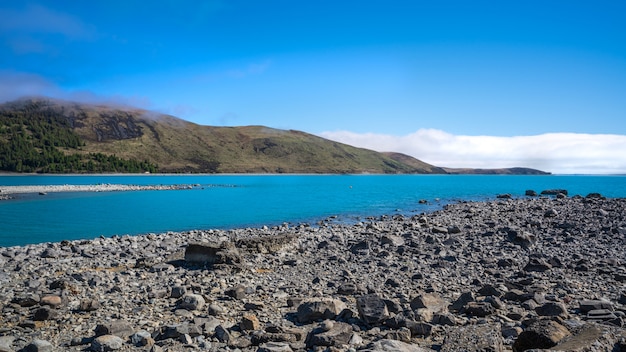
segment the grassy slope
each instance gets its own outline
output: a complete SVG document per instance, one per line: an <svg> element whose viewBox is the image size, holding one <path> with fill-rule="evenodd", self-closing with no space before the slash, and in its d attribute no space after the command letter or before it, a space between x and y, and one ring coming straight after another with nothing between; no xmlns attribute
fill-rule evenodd
<svg viewBox="0 0 626 352"><path fill-rule="evenodd" d="M124 158L145 159L157 164L161 172L202 172L241 173L431 173L440 169L424 163L407 164L380 153L335 142L302 132L279 130L261 126L227 127L200 126L171 116L157 114L137 109L108 107L45 100L37 100L43 109L53 109L70 119L75 131L87 142L81 152L100 152ZM22 104L32 103L32 100L26 100Z"/></svg>

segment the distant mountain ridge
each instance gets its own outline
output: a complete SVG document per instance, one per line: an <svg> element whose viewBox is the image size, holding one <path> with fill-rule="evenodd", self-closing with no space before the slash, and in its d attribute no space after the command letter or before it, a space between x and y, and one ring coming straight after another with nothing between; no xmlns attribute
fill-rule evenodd
<svg viewBox="0 0 626 352"><path fill-rule="evenodd" d="M115 107L62 101L45 98L28 98L0 105L0 151L6 151L5 160L0 159L0 168L7 171L46 172L121 172L262 173L307 173L442 174L451 173L444 168L434 166L400 153L381 153L336 142L300 131L275 129L263 126L221 127L199 125L172 116L130 107ZM19 171L14 169L19 161L23 162ZM16 148L22 159L17 158Z"/></svg>

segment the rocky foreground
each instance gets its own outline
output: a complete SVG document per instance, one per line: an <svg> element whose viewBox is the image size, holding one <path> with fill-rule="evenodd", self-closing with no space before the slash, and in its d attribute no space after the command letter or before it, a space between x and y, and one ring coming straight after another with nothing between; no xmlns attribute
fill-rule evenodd
<svg viewBox="0 0 626 352"><path fill-rule="evenodd" d="M392 216L368 220L355 225L340 225L328 219L317 226L304 226L156 234L0 248L0 351L310 351L520 351L538 349L569 351L626 351L626 333L623 327L626 310L626 199L606 199L599 195L568 197L561 193L556 197L533 197L452 204L434 213L408 217Z"/></svg>

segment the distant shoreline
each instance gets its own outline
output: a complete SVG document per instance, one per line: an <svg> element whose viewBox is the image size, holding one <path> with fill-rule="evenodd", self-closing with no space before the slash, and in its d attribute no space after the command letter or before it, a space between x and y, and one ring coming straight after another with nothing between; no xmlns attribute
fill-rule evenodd
<svg viewBox="0 0 626 352"><path fill-rule="evenodd" d="M0 186L0 196L20 194L38 193L41 194L63 192L101 192L124 191L166 190L177 190L192 189L200 185L188 185L184 184L172 185L136 185L114 184L96 184L94 185L43 185L9 186Z"/></svg>

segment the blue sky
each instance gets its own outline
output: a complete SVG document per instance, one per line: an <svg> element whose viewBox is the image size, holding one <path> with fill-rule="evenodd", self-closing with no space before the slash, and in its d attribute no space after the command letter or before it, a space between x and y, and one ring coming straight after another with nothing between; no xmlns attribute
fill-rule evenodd
<svg viewBox="0 0 626 352"><path fill-rule="evenodd" d="M54 1L0 1L0 101L8 101L24 95L43 95L71 100L131 105L167 113L204 125L264 125L277 128L301 130L370 149L400 151L436 165L458 167L536 167L559 173L626 173L626 1L295 1L291 0L157 1Z"/></svg>

